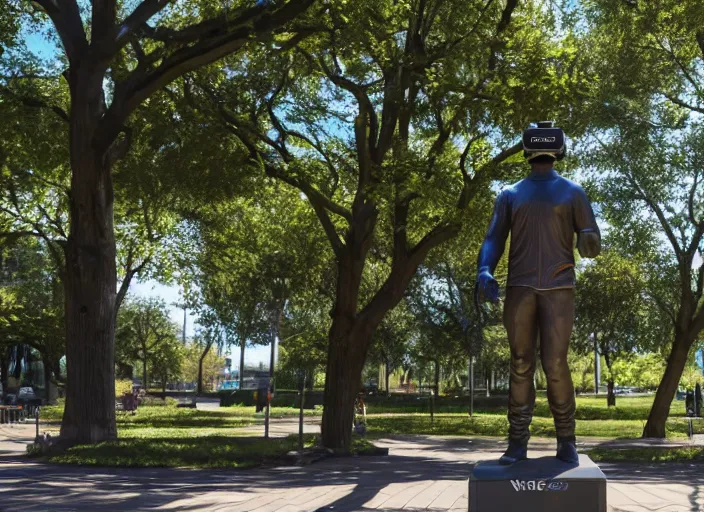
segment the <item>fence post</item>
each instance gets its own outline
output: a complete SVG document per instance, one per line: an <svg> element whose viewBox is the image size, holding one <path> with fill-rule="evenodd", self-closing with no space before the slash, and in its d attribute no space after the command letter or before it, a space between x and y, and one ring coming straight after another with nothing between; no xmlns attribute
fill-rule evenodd
<svg viewBox="0 0 704 512"><path fill-rule="evenodd" d="M36 439L39 439L39 423L40 409L38 406L35 410L36 426Z"/></svg>

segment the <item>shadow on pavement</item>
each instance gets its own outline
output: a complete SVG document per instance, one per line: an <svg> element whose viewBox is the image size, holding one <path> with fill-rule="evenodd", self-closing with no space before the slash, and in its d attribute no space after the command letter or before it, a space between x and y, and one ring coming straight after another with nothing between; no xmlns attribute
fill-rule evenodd
<svg viewBox="0 0 704 512"><path fill-rule="evenodd" d="M201 470L150 468L143 469L64 466L41 464L25 459L0 457L0 510L104 511L170 510L193 511L219 511L277 510L273 505L283 503L290 505L286 510L352 511L369 510L404 510L404 504L433 485L438 489L452 487L454 495L448 498L447 509L462 503L466 510L466 481L475 461L491 457L504 446L505 441L494 439L472 439L415 436L399 438L385 438L378 443L391 448L391 455L384 457L362 457L332 458L310 466L246 470ZM687 486L692 510L696 510L704 475L703 464L604 464L599 465L610 481L624 483L675 483Z"/></svg>

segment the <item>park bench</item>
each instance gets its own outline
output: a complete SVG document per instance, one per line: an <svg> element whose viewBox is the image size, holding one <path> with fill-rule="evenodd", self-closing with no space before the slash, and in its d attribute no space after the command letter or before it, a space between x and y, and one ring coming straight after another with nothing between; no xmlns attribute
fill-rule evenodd
<svg viewBox="0 0 704 512"><path fill-rule="evenodd" d="M26 411L24 411L22 406L2 405L0 407L0 424L4 424L17 423L23 420L25 416Z"/></svg>

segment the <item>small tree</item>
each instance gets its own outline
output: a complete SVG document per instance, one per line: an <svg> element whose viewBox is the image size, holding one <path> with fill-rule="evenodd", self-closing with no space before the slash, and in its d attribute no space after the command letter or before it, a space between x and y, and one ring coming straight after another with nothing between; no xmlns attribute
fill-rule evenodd
<svg viewBox="0 0 704 512"><path fill-rule="evenodd" d="M385 369L385 377L384 390L388 396L390 392L389 385L390 375L397 369L401 367L408 358L408 345L416 327L412 312L408 309L406 301L402 301L398 306L387 315L375 333L374 341L370 351L370 361L383 364Z"/></svg>
<svg viewBox="0 0 704 512"><path fill-rule="evenodd" d="M160 381L163 393L166 393L167 382L179 380L182 375L183 365L186 349L181 341L176 337L169 337L161 345L158 351L153 352L149 360L150 373Z"/></svg>
<svg viewBox="0 0 704 512"><path fill-rule="evenodd" d="M213 382L221 372L225 366L225 359L219 355L217 351L210 348L204 353L204 347L208 344L203 340L197 336L186 348L183 360L182 373L184 380L197 383L200 379L201 384L197 392L201 394L205 383Z"/></svg>
<svg viewBox="0 0 704 512"><path fill-rule="evenodd" d="M615 406L616 402L614 387L617 376L614 369L614 362L621 357L631 354L638 345L640 336L646 323L647 305L643 299L644 287L636 265L613 250L607 250L602 252L595 262L588 264L584 270L579 273L576 296L575 348L579 349L582 354L593 352L595 342L599 352L604 358L607 369L607 406Z"/></svg>
<svg viewBox="0 0 704 512"><path fill-rule="evenodd" d="M128 359L139 362L142 368L143 389L148 389L149 384L148 375L148 368L160 357L159 352L171 350L170 344L177 338L178 329L170 320L165 303L159 299L151 298L147 299L134 299L130 301L122 308L118 319L117 342L117 352L123 360Z"/></svg>

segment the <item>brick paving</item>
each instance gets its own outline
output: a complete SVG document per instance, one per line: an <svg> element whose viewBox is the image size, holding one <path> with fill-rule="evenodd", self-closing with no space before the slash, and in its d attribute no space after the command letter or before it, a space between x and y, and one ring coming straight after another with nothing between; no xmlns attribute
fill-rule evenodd
<svg viewBox="0 0 704 512"><path fill-rule="evenodd" d="M144 469L76 467L38 464L20 457L21 450L34 434L30 426L0 430L0 511L125 511L129 510L258 512L402 510L467 511L467 478L475 462L498 457L505 442L494 438L467 438L432 436L402 436L380 440L378 444L389 448L390 456L330 459L305 467L282 467L273 469L231 470ZM600 464L608 479L608 499L610 512L679 512L704 510L704 464ZM531 458L553 453L555 441L544 439L531 440Z"/></svg>

